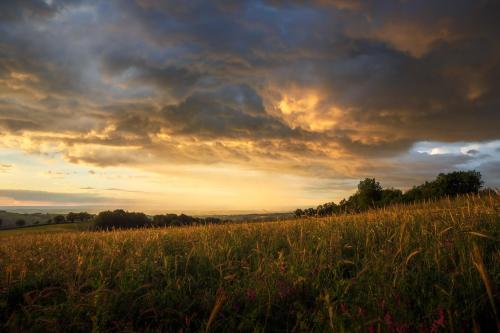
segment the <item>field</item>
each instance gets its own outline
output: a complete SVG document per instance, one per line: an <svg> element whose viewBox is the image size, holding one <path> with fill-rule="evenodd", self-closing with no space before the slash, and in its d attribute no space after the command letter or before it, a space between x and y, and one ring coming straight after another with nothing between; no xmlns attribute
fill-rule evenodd
<svg viewBox="0 0 500 333"><path fill-rule="evenodd" d="M50 331L71 332L86 331L243 332L327 332L447 332L495 332L498 328L500 269L500 196L466 196L458 199L381 209L360 214L262 223L232 224L104 232L82 231L9 235L0 238L0 331Z"/></svg>

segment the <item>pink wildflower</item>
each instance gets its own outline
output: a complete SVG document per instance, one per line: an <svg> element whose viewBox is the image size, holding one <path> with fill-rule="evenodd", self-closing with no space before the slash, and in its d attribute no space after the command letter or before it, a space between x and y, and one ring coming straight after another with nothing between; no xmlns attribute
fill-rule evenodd
<svg viewBox="0 0 500 333"><path fill-rule="evenodd" d="M441 327L445 328L445 319L444 310L440 309L438 309L438 317L432 324L430 332L433 333L439 332L438 331L440 326Z"/></svg>
<svg viewBox="0 0 500 333"><path fill-rule="evenodd" d="M349 311L347 305L345 303L341 303L340 306L340 310L343 315L349 315Z"/></svg>
<svg viewBox="0 0 500 333"><path fill-rule="evenodd" d="M393 319L390 313L386 313L386 315L384 317L384 321L387 327L388 331L389 332L393 332Z"/></svg>
<svg viewBox="0 0 500 333"><path fill-rule="evenodd" d="M365 313L363 309L364 308L362 308L358 306L357 313L358 316L360 317L364 316L364 312Z"/></svg>

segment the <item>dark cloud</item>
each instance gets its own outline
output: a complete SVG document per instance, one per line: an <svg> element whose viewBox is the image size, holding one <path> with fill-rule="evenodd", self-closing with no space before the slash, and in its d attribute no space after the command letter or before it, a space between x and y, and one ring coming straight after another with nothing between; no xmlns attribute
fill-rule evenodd
<svg viewBox="0 0 500 333"><path fill-rule="evenodd" d="M11 119L7 119L3 118L5 119L0 119L0 127L10 132L16 132L20 130L33 129L37 129L39 126L34 122L29 120Z"/></svg>
<svg viewBox="0 0 500 333"><path fill-rule="evenodd" d="M234 163L282 168L285 164L290 172L326 176L352 175L367 170L387 170L386 159L397 157L406 162L391 161L396 167L405 168L412 162L431 172L461 165L452 157L404 157L414 144L421 141L462 142L466 141L483 142L499 139L500 107L500 26L498 1L260 1L231 2L221 1L193 1L176 3L153 0L99 1L26 1L1 1L0 9L0 127L4 136L31 133L33 144L52 140L66 146L60 150L69 161L90 163L101 166L163 162ZM470 150L463 159L495 159L495 151L484 157Z"/></svg>
<svg viewBox="0 0 500 333"><path fill-rule="evenodd" d="M476 155L480 153L478 150L474 149L471 149L466 152L466 153L470 155Z"/></svg>
<svg viewBox="0 0 500 333"><path fill-rule="evenodd" d="M161 114L169 131L175 134L191 135L202 138L222 138L226 137L244 139L251 138L255 139L266 138L290 138L305 135L304 131L291 129L278 119L266 113L260 97L251 89L247 86L229 86L210 93L198 93L192 95L178 105L168 106L162 110Z"/></svg>
<svg viewBox="0 0 500 333"><path fill-rule="evenodd" d="M198 73L196 70L174 65L165 65L160 63L156 63L152 60L137 58L126 58L131 55L121 54L111 54L104 57L101 64L101 68L106 75L115 76L125 76L125 80L129 83L136 85L152 85L163 93L169 93L176 97L184 97L203 76L203 73Z"/></svg>
<svg viewBox="0 0 500 333"><path fill-rule="evenodd" d="M0 19L5 20L10 20L38 18L48 18L66 6L81 1L55 0L51 1L35 0L5 0L0 3Z"/></svg>
<svg viewBox="0 0 500 333"><path fill-rule="evenodd" d="M365 143L358 140L354 140L348 137L344 136L337 139L339 143L346 151L350 153L367 157L382 157L393 156L395 152L402 152L408 150L412 145L414 141L407 139L403 139L399 140L392 138L385 139L373 142Z"/></svg>

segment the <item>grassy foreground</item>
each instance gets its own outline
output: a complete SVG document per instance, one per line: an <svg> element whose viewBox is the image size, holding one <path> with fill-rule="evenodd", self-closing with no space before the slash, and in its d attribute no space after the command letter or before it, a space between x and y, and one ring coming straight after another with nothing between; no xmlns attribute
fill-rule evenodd
<svg viewBox="0 0 500 333"><path fill-rule="evenodd" d="M201 226L105 232L74 232L14 235L0 238L0 331L99 331L236 332L318 331L411 332L470 331L495 332L498 324L500 272L500 196L481 197L472 196L435 203L396 207L359 214L317 219L292 220L283 222Z"/></svg>

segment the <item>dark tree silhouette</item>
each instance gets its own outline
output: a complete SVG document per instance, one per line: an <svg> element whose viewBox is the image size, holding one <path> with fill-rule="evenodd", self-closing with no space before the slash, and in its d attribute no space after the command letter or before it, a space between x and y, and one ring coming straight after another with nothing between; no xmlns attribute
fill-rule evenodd
<svg viewBox="0 0 500 333"><path fill-rule="evenodd" d="M483 184L480 173L476 171L457 171L452 173L444 174L442 173L438 175L437 179L435 180L436 186L441 196L445 195L452 196L469 193L478 193Z"/></svg>
<svg viewBox="0 0 500 333"><path fill-rule="evenodd" d="M92 215L86 212L82 212L78 213L71 212L66 215L66 219L67 221L72 223L77 222L82 222L90 220L92 217Z"/></svg>
<svg viewBox="0 0 500 333"><path fill-rule="evenodd" d="M386 206L388 205L402 202L403 198L403 194L401 190L392 188L388 188L390 189L383 189L382 191L382 195L380 201L380 205L382 206Z"/></svg>
<svg viewBox="0 0 500 333"><path fill-rule="evenodd" d="M357 199L358 208L362 211L371 207L375 207L382 197L382 188L379 182L376 181L375 178L367 178L358 184Z"/></svg>
<svg viewBox="0 0 500 333"><path fill-rule="evenodd" d="M166 226L177 226L197 224L208 224L221 223L222 219L210 217L206 218L201 218L193 217L183 214L179 215L173 214L167 214L165 215L155 215L153 218L153 226L163 227Z"/></svg>
<svg viewBox="0 0 500 333"><path fill-rule="evenodd" d="M66 220L64 216L62 215L58 215L54 217L54 223L59 224L64 223Z"/></svg>
<svg viewBox="0 0 500 333"><path fill-rule="evenodd" d="M294 212L294 216L299 217L303 216L305 215L303 210L301 209L296 209Z"/></svg>
<svg viewBox="0 0 500 333"><path fill-rule="evenodd" d="M483 184L480 173L474 170L470 171L457 171L446 174L440 173L434 181L426 182L419 186L414 187L403 195L403 201L410 202L432 199L437 199L446 196L454 196L469 193L478 193Z"/></svg>
<svg viewBox="0 0 500 333"><path fill-rule="evenodd" d="M144 213L132 212L127 212L123 210L117 210L113 211L107 211L99 213L96 218L95 223L95 227L98 229L111 229L116 228L120 229L127 228L138 228L145 227L153 225L152 224L148 217Z"/></svg>
<svg viewBox="0 0 500 333"><path fill-rule="evenodd" d="M440 173L434 181L428 181L403 193L401 190L392 188L385 189L373 178L367 178L361 181L358 186L357 192L346 199L342 199L338 205L332 202L317 206L317 208L297 209L294 214L298 217L303 216L322 216L350 212L360 212L372 208L390 205L400 203L406 203L432 199L438 199L447 196L454 196L469 193L479 193L483 184L480 173L474 170L470 171L457 171L446 174ZM497 193L491 190L486 193Z"/></svg>

